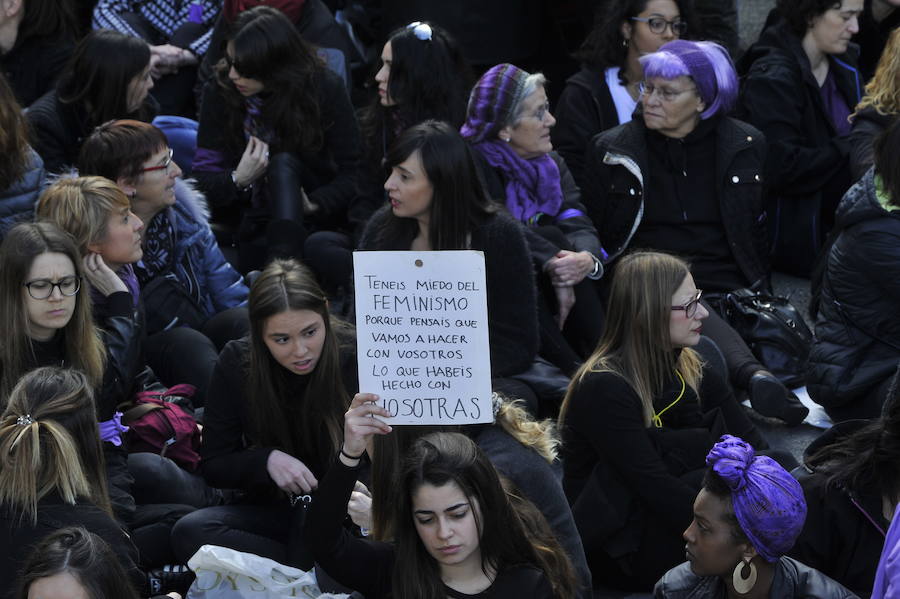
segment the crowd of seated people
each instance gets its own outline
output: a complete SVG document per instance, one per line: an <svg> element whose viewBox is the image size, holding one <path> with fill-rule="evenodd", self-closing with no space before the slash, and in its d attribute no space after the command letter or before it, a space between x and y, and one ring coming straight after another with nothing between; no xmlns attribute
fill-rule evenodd
<svg viewBox="0 0 900 599"><path fill-rule="evenodd" d="M396 28L413 6L321 0L95 0L89 30L66 0L0 0L0 310L7 328L0 338L0 535L8 548L0 563L0 598L56 597L59 589L102 599L184 595L195 577L186 564L203 545L217 545L317 573L320 590L375 597L589 598L635 593L670 598L890 597L899 542L894 515L900 498L900 236L900 0L777 0L757 40L739 57L732 0L598 0L578 4L595 19L580 26L566 74L550 59L494 48L495 61L457 40L498 39L487 20L439 10ZM355 321L353 251L437 252L474 249L484 256L493 423L450 426L388 425L376 389L360 388ZM774 271L810 279L815 336L800 376L834 424L799 455L781 449L811 409L711 298L741 290L772 295ZM135 407L169 390L195 436L194 462L137 444ZM503 0L490 10L521 11L512 25L540 29L569 8Z"/></svg>

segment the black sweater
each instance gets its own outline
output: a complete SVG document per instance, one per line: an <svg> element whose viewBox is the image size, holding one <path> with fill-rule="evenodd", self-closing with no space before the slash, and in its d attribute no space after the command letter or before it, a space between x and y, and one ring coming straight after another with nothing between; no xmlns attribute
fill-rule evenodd
<svg viewBox="0 0 900 599"><path fill-rule="evenodd" d="M531 258L520 224L508 216L496 213L472 231L470 249L483 251L485 258L491 365L492 377L503 377L522 372L530 367L537 353L538 337L536 294ZM386 205L372 216L360 242L360 250L409 250L415 234L395 239L385 239L380 234L384 228L391 208Z"/></svg>
<svg viewBox="0 0 900 599"><path fill-rule="evenodd" d="M211 379L204 415L204 426L200 469L207 483L214 487L246 490L261 501L267 502L278 496L277 488L267 472L268 455L277 447L260 446L254 438L251 416L248 406L255 399L246 391L246 381L249 351L249 338L243 338L228 343L222 350ZM331 447L324 432L318 442L317 455L295 455L320 479L324 474L331 456ZM342 367L345 389L352 394L357 390L355 353L342 354ZM288 373L294 393L289 402L296 403L303 402L307 379L303 376Z"/></svg>
<svg viewBox="0 0 900 599"><path fill-rule="evenodd" d="M17 40L16 44L7 53L0 55L0 69L5 75L21 107L26 108L55 86L57 79L74 48L74 41L69 39L48 39L40 37L33 37L23 40Z"/></svg>
<svg viewBox="0 0 900 599"><path fill-rule="evenodd" d="M319 486L316 500L311 503L304 530L305 541L313 550L317 563L340 583L360 592L368 599L380 599L390 596L396 552L392 544L355 538L341 526L346 516L346 507L357 478L357 469L347 467L337 459ZM501 569L491 586L477 595L466 595L445 586L448 596L456 598L503 599L554 598L552 588L542 572L532 567L519 566Z"/></svg>

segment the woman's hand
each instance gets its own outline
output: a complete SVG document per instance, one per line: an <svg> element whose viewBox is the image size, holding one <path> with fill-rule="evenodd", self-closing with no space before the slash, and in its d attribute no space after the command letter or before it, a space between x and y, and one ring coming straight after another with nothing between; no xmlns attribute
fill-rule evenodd
<svg viewBox="0 0 900 599"><path fill-rule="evenodd" d="M255 136L251 136L243 154L234 172L236 185L242 189L249 186L258 179L265 174L268 165L269 157L269 148L267 144Z"/></svg>
<svg viewBox="0 0 900 599"><path fill-rule="evenodd" d="M374 416L390 417L390 413L377 405L378 395L366 393L357 393L354 397L347 412L345 413L344 428L343 453L353 456L361 455L367 448L367 441L375 434L386 434L392 431L391 427ZM343 454L340 459L344 460Z"/></svg>
<svg viewBox="0 0 900 599"><path fill-rule="evenodd" d="M317 488L318 481L306 465L299 460L279 450L274 450L268 455L267 470L270 477L280 489L295 495L303 495L309 493Z"/></svg>
<svg viewBox="0 0 900 599"><path fill-rule="evenodd" d="M128 289L123 280L113 271L109 267L104 261L99 253L90 252L83 260L85 275L90 285L105 297L117 292L123 291L128 292Z"/></svg>
<svg viewBox="0 0 900 599"><path fill-rule="evenodd" d="M372 501L371 494L366 486L361 482L357 481L354 490L351 494L347 509L349 515L354 523L361 528L366 529L371 529L371 509Z"/></svg>
<svg viewBox="0 0 900 599"><path fill-rule="evenodd" d="M571 286L554 286L555 295L557 299L558 311L556 318L558 325L561 331L569 314L576 301L574 291Z"/></svg>
<svg viewBox="0 0 900 599"><path fill-rule="evenodd" d="M588 251L575 252L562 250L546 263L545 270L550 276L555 286L571 286L580 283L594 268L594 259Z"/></svg>

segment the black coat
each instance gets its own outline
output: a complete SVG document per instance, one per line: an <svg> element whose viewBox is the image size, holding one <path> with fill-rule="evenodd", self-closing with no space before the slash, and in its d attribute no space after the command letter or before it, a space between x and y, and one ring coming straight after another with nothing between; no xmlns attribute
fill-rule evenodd
<svg viewBox="0 0 900 599"><path fill-rule="evenodd" d="M748 69L742 84L738 116L762 131L769 146L765 172L770 235L774 238L776 264L791 272L807 275L830 224L831 214L822 212L823 207L834 206L850 184L849 147L846 138L838 137L821 96L820 89L798 37L782 22L765 30L741 61ZM828 58L840 94L851 111L861 98L863 82L856 69L857 48L852 45L845 54Z"/></svg>
<svg viewBox="0 0 900 599"><path fill-rule="evenodd" d="M46 170L51 173L60 173L77 165L79 153L83 142L86 138L99 123L91 123L87 113L81 105L64 103L60 101L57 90L53 89L34 102L26 112L32 131L32 146L43 159ZM131 118L147 122L151 122L158 112L158 103L149 93L143 104L136 114L122 116L117 118Z"/></svg>
<svg viewBox="0 0 900 599"><path fill-rule="evenodd" d="M807 378L807 386L810 396L825 407L842 406L864 396L888 378L896 370L900 353L900 211L886 211L876 198L873 171L870 171L847 192L837 211L836 229L839 233L829 252L822 283L820 306L815 328L816 340L811 348Z"/></svg>
<svg viewBox="0 0 900 599"><path fill-rule="evenodd" d="M605 73L584 66L568 79L553 112L558 122L551 131L553 146L564 159L579 187L584 187L584 167L586 150L591 139L597 134L620 125L617 111L605 78Z"/></svg>
<svg viewBox="0 0 900 599"><path fill-rule="evenodd" d="M507 215L497 214L492 216L471 232L471 249L483 251L485 256L491 371L493 377L503 377L523 372L531 366L538 350L538 327L536 301L536 290L531 259L520 224ZM409 250L414 237L391 239L382 239L379 235L387 220L390 209L387 205L374 214L367 226L360 242L360 250Z"/></svg>
<svg viewBox="0 0 900 599"><path fill-rule="evenodd" d="M897 116L896 114L881 114L872 106L868 106L855 114L851 132L849 136L850 150L850 162L851 174L854 182L859 180L874 163L874 143L878 136L882 133L893 123Z"/></svg>
<svg viewBox="0 0 900 599"><path fill-rule="evenodd" d="M646 138L647 130L642 119L638 118L596 136L591 142L586 157L585 183L582 197L611 261L627 250L643 216L646 199L642 182L649 176ZM762 201L762 168L765 158L765 142L760 132L746 123L727 117L721 118L716 129L717 159L715 167L720 211L727 240L736 263L750 286L768 280L769 271L764 226L765 216Z"/></svg>
<svg viewBox="0 0 900 599"><path fill-rule="evenodd" d="M65 39L43 39L39 37L33 37L23 40L18 40L10 51L0 56L0 69L5 75L21 107L26 108L54 87L65 64L71 56L74 48L74 41Z"/></svg>

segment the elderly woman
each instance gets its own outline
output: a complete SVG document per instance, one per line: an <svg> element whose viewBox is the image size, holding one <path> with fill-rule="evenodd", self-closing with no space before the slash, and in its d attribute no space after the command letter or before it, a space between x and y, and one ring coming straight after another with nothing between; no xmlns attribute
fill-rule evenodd
<svg viewBox="0 0 900 599"><path fill-rule="evenodd" d="M743 81L740 110L743 117L765 134L768 147L766 168L768 197L767 201L770 235L774 237L774 265L780 269L808 276L825 236L834 222L834 213L839 200L851 183L846 135L850 132L849 115L861 98L863 81L855 67L857 50L849 41L858 31L858 18L863 9L864 0L778 0L777 8L782 20L764 31L757 42L742 59L742 64L751 65Z"/></svg>
<svg viewBox="0 0 900 599"><path fill-rule="evenodd" d="M756 455L752 447L739 438L725 434L706 457L708 468L703 487L694 503L694 520L684 533L686 562L667 572L655 586L654 595L659 599L688 597L700 598L741 597L826 597L834 599L857 597L841 585L817 571L784 555L792 546L803 525L806 514L806 504L799 483L783 468L770 458Z"/></svg>
<svg viewBox="0 0 900 599"><path fill-rule="evenodd" d="M581 194L562 158L552 151L550 132L556 121L550 112L543 75L528 73L511 64L500 64L488 70L476 84L470 97L466 122L462 126L461 133L483 159L482 168L490 195L506 206L509 213L525 227L529 247L536 266L543 276L538 280L544 300L540 309L544 352L555 331L562 329L575 355L552 360L569 374L593 350L602 328L602 307L591 279L599 279L603 272L601 258L605 256L596 232L581 203ZM555 324L547 299L556 296Z"/></svg>
<svg viewBox="0 0 900 599"><path fill-rule="evenodd" d="M768 249L765 242L762 185L765 142L760 132L743 122L724 116L737 98L737 77L726 51L715 43L677 40L664 45L659 51L641 58L644 69L640 117L595 137L588 148L584 199L613 262L629 248L649 248L678 255L689 260L697 286L709 292L725 292L744 287L759 289L769 288ZM723 350L733 384L748 391L753 407L761 413L798 425L809 411L755 358L738 334L713 311L702 329Z"/></svg>

